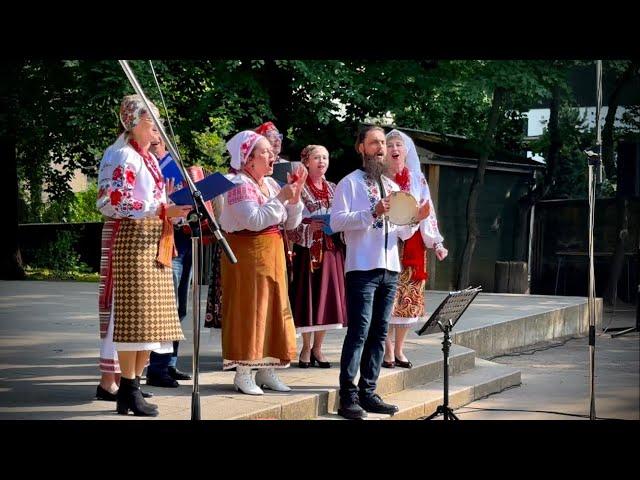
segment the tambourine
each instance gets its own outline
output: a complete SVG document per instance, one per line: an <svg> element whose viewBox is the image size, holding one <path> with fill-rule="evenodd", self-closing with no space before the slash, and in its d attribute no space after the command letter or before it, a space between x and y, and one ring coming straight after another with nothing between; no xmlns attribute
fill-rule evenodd
<svg viewBox="0 0 640 480"><path fill-rule="evenodd" d="M419 209L417 200L410 193L402 191L395 191L390 194L389 202L390 204L390 208L386 215L387 219L392 223L400 226L414 223Z"/></svg>

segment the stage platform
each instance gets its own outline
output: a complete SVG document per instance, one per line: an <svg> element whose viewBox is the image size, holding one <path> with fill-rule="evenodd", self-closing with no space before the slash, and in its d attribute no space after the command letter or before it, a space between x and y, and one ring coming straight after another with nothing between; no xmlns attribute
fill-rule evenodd
<svg viewBox="0 0 640 480"><path fill-rule="evenodd" d="M0 283L0 419L135 419L115 414L115 403L95 400L94 396L99 376L97 360L98 352L97 284L69 282L4 282ZM493 356L550 341L586 335L588 330L587 298L481 293L465 313L454 330L453 345L450 356L451 405L458 407L521 383L520 370L490 361ZM221 372L220 330L202 329L200 368L201 416L203 420L238 419L336 419L339 364L344 330L330 330L326 337L324 351L332 365L330 369L298 369L296 360L290 368L281 371L281 378L294 389L292 393L268 393L258 397L239 394L233 388L233 372ZM419 337L414 333L417 327L408 334L405 353L415 366L411 369L381 369L378 393L401 408L396 416L370 415L369 419L414 419L430 414L442 401L442 370L441 334ZM192 382L188 381L175 390L144 386L155 395L152 401L159 405L160 416L155 419L190 420ZM184 330L188 340L181 343L179 365L180 370L190 371L192 359L192 327L190 314L185 321ZM426 295L428 310L433 310L448 293L428 291ZM602 324L602 301L597 299L598 331ZM206 289L202 291L203 317Z"/></svg>

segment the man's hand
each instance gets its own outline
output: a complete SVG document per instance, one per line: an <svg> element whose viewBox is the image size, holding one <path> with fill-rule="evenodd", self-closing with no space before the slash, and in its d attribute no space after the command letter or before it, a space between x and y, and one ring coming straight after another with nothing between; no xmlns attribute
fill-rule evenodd
<svg viewBox="0 0 640 480"><path fill-rule="evenodd" d="M390 209L390 196L387 196L379 201L376 205L375 208L375 212L378 217L388 213Z"/></svg>

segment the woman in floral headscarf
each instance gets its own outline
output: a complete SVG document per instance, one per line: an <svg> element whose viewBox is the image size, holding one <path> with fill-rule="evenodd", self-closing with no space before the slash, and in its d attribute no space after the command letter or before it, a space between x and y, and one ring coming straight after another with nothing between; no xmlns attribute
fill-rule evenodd
<svg viewBox="0 0 640 480"><path fill-rule="evenodd" d="M255 129L255 132L263 136L268 140L272 147L274 153L275 163L282 163L287 161L279 156L281 151L282 146L283 134L281 134L273 122L267 121Z"/></svg>
<svg viewBox="0 0 640 480"><path fill-rule="evenodd" d="M427 201L431 204L430 215L420 222L418 231L410 238L399 245L402 268L398 283L397 291L388 334L385 343L385 352L382 366L388 368L400 367L411 368L412 364L403 353L404 341L410 327L420 320L426 320L424 293L427 277L426 248L433 248L439 261L444 260L448 252L443 246L443 238L439 231L436 215L427 182L421 171L418 155L413 141L406 134L394 129L387 134L387 153L386 162L387 176L395 181L403 191L411 193L420 204Z"/></svg>
<svg viewBox="0 0 640 480"><path fill-rule="evenodd" d="M270 177L275 159L271 145L265 137L248 130L237 134L226 144L231 156L231 165L237 173L232 180L236 187L224 194L224 206L219 216L221 228L227 232L227 239L239 262L233 266L226 257L222 257L222 290L224 294L222 309L223 370L236 369L234 385L237 390L249 395L263 395L262 387L277 391L290 391L289 387L280 380L275 372L275 368L287 368L296 354L295 330L288 298L283 230L295 228L300 224L303 207L300 197L307 173L302 165L282 188ZM251 373L252 368L259 369L254 382Z"/></svg>
<svg viewBox="0 0 640 480"><path fill-rule="evenodd" d="M148 151L151 143L157 136L155 125L140 96L133 95L123 98L119 117L125 132L105 152L99 168L97 208L105 217L102 242L101 281L99 292L101 338L101 371L116 372L119 364L121 375L119 388L116 395L118 414L127 414L130 410L138 416L158 416L157 406L145 402L139 387L140 377L152 350L162 354L173 351L173 341L184 339L178 317L172 278L171 261L174 252L173 229L169 218L185 216L192 207L172 205L168 202L165 185L157 159Z"/></svg>
<svg viewBox="0 0 640 480"><path fill-rule="evenodd" d="M345 247L339 234L332 234L328 225L334 193L336 185L326 180L325 175L329 165L329 154L326 148L320 145L309 145L302 150L300 155L302 163L307 167L309 174L302 192L302 200L305 207L303 213L304 221L295 229L287 232L290 241L294 243L294 255L292 268L293 280L290 286L290 300L298 333L302 334L303 344L299 359L299 368L306 368L316 365L321 368L330 368L331 364L325 359L321 349L326 330L342 328L347 322L344 280L344 259Z"/></svg>

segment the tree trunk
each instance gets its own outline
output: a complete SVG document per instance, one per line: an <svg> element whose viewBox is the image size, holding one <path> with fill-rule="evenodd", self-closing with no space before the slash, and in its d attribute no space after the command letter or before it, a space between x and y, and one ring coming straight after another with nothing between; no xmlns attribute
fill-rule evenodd
<svg viewBox="0 0 640 480"><path fill-rule="evenodd" d="M19 280L25 277L19 244L18 227L18 193L17 170L16 139L17 101L15 88L20 64L7 61L2 68L2 81L5 91L0 95L2 103L0 111L4 117L4 128L0 123L0 163L5 166L7 182L0 190L2 197L1 204L7 206L4 212L4 219L6 223L5 237L7 241L7 247L2 250L0 265L0 278L4 280Z"/></svg>
<svg viewBox="0 0 640 480"><path fill-rule="evenodd" d="M550 107L550 115L548 126L550 141L549 149L545 159L547 167L544 177L540 185L532 190L520 200L519 209L518 224L516 244L516 258L522 261L528 261L528 248L529 214L533 206L542 198L546 196L555 178L555 174L559 153L562 147L562 140L559 129L559 112L560 108L562 91L559 85L555 84L551 89L552 96Z"/></svg>
<svg viewBox="0 0 640 480"><path fill-rule="evenodd" d="M603 297L604 301L607 305L613 305L617 296L617 285L624 266L625 252L626 241L629 235L628 226L629 203L628 199L618 194L616 200L617 222L617 230L618 234L615 251L612 260L607 283Z"/></svg>
<svg viewBox="0 0 640 480"><path fill-rule="evenodd" d="M640 61L631 62L619 79L608 101L608 109L602 134L602 158L607 178L612 178L616 169L613 152L615 147L614 132L615 113L619 104L620 94L624 86L639 73ZM624 266L625 245L628 234L628 199L621 195L619 187L616 191L617 229L617 242L604 294L604 302L609 305L613 305L617 295L617 285ZM617 180L625 173L618 167Z"/></svg>
<svg viewBox="0 0 640 480"><path fill-rule="evenodd" d="M612 179L616 171L614 159L614 151L615 147L614 134L615 115L620 102L620 95L625 85L637 75L640 67L640 61L636 61L631 62L616 83L614 88L608 99L607 104L608 110L606 115L602 132L602 160L607 178Z"/></svg>
<svg viewBox="0 0 640 480"><path fill-rule="evenodd" d="M479 232L477 224L477 218L476 213L478 198L484 183L484 177L488 159L495 141L495 134L497 127L499 115L506 91L501 87L495 87L493 94L492 103L489 115L488 122L482 141L482 150L475 175L471 185L467 206L467 236L464 250L460 265L458 279L458 289L463 289L469 286L471 264Z"/></svg>

